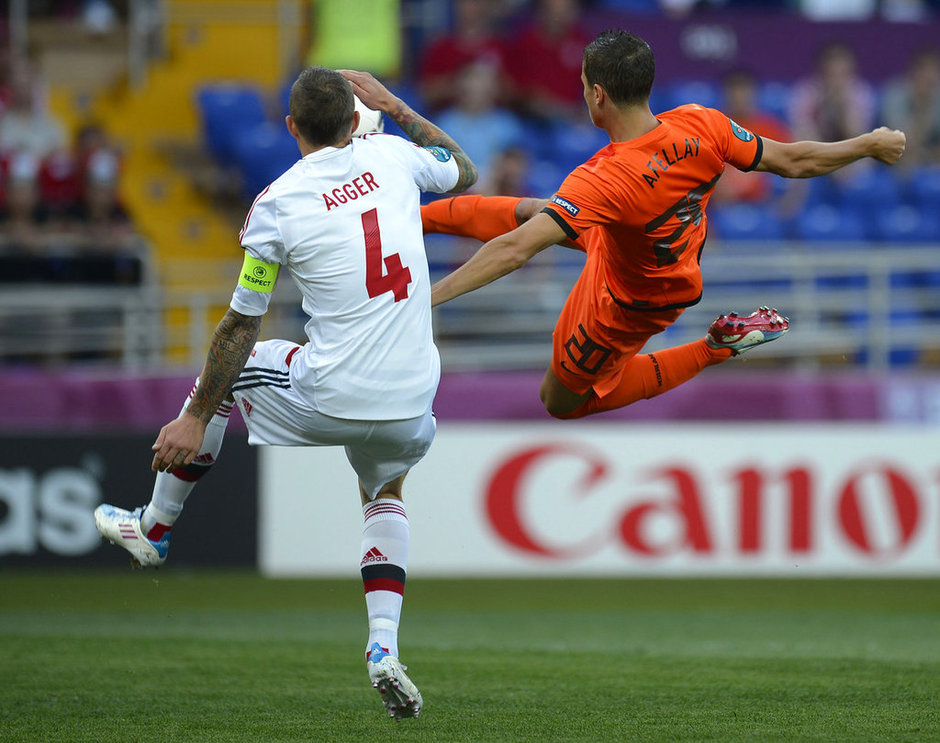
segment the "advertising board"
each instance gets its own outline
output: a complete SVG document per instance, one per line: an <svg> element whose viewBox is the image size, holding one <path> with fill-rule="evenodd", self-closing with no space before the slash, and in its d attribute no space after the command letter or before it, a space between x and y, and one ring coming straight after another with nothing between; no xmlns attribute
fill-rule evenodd
<svg viewBox="0 0 940 743"><path fill-rule="evenodd" d="M544 424L441 424L432 450L405 480L405 500L411 526L410 574L428 575L766 575L800 577L824 575L940 575L940 431L931 427L864 424L720 425L635 425L549 422ZM268 575L355 575L358 568L361 520L355 477L340 449L273 449L262 451L259 564Z"/></svg>

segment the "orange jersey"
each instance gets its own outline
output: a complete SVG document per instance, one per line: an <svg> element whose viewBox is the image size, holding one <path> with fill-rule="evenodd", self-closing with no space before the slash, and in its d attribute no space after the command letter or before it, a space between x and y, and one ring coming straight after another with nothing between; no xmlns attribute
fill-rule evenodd
<svg viewBox="0 0 940 743"><path fill-rule="evenodd" d="M701 296L702 284L699 262L706 235L707 221L704 210L726 162L742 170L754 169L761 159L762 140L718 111L692 104L657 115L660 125L640 138L609 144L568 176L545 209L574 241L590 253L597 251L600 263L596 291L608 292L618 305L640 310L678 308L696 303Z"/></svg>

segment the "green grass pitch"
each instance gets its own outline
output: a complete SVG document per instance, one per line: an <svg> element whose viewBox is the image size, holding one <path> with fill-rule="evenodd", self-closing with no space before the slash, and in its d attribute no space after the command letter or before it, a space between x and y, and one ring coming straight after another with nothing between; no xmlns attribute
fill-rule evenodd
<svg viewBox="0 0 940 743"><path fill-rule="evenodd" d="M158 572L0 571L0 742L133 742L431 741L940 741L940 580L411 580L407 592L401 637L402 655L426 700L420 719L396 722L384 716L378 696L369 685L363 659L366 622L361 587L356 581L265 580L251 573L173 570L170 566Z"/></svg>

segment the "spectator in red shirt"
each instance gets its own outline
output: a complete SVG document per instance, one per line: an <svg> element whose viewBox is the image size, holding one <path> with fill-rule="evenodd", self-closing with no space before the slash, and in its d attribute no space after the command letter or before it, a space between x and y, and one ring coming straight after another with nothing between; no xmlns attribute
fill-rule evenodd
<svg viewBox="0 0 940 743"><path fill-rule="evenodd" d="M513 102L522 114L541 119L553 120L561 116L569 118L583 118L583 88L580 82L583 50L592 38L580 25L581 6L579 0L536 0L534 17L521 33L507 44L505 62Z"/></svg>
<svg viewBox="0 0 940 743"><path fill-rule="evenodd" d="M446 108L456 104L455 93L461 72L475 63L484 63L502 68L502 44L495 31L495 6L493 0L457 0L454 4L454 18L453 31L432 42L427 49L421 61L418 78L419 89L423 100L428 107L435 110Z"/></svg>

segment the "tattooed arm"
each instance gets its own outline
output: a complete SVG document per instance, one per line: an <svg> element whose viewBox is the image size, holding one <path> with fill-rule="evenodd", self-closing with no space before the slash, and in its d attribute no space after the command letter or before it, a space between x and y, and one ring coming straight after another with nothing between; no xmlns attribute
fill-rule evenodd
<svg viewBox="0 0 940 743"><path fill-rule="evenodd" d="M403 101L395 96L369 73L350 70L338 70L351 84L355 93L367 107L384 112L397 123L406 135L416 144L422 147L438 146L449 150L454 158L459 170L459 178L451 193L460 193L471 187L477 181L477 168L458 144L441 129L415 111Z"/></svg>
<svg viewBox="0 0 940 743"><path fill-rule="evenodd" d="M197 455L202 445L206 427L223 400L230 398L231 389L248 359L260 331L262 317L244 315L229 309L217 327L197 388L187 408L178 418L164 426L152 448L155 453L152 465L153 471L171 471L177 467L189 465Z"/></svg>

